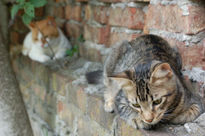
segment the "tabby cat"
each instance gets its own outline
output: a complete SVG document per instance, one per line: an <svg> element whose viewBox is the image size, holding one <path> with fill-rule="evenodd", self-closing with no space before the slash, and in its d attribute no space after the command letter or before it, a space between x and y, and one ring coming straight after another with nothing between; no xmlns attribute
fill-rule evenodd
<svg viewBox="0 0 205 136"><path fill-rule="evenodd" d="M88 83L93 84L103 82L106 88L104 95L105 102L104 107L105 111L110 112L114 111L129 124L135 128L141 128L148 129L160 122L168 122L176 124L183 124L192 121L202 113L204 109L200 98L189 90L185 84L181 72L182 65L181 62L181 58L178 52L170 47L167 41L158 36L152 35L143 35L129 42L127 41L120 42L113 46L112 50L107 58L105 62L103 71L98 71L87 73L86 76Z"/></svg>

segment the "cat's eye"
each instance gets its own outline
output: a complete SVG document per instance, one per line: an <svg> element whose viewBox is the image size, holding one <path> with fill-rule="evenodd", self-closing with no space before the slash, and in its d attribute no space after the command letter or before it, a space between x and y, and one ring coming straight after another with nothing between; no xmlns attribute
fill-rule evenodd
<svg viewBox="0 0 205 136"><path fill-rule="evenodd" d="M140 108L140 106L137 102L136 104L132 104L133 107Z"/></svg>
<svg viewBox="0 0 205 136"><path fill-rule="evenodd" d="M153 102L153 105L158 105L162 102L162 98L158 99Z"/></svg>

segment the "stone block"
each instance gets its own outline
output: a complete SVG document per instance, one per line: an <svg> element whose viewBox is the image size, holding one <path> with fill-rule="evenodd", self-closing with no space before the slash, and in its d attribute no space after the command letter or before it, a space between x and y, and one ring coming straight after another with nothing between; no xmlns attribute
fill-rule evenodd
<svg viewBox="0 0 205 136"><path fill-rule="evenodd" d="M66 25L66 33L68 37L77 38L83 33L83 28L82 24L71 22L67 22Z"/></svg>
<svg viewBox="0 0 205 136"><path fill-rule="evenodd" d="M85 40L87 40L92 41L98 44L105 44L108 40L110 32L110 27L108 26L101 26L97 27L99 26L89 25L85 25L84 28L84 35L83 33Z"/></svg>
<svg viewBox="0 0 205 136"><path fill-rule="evenodd" d="M115 8L111 8L110 10L109 25L114 26L121 26L133 29L138 29L142 30L144 26L145 14L143 10L144 9L132 7L127 7L123 9L124 8L117 7Z"/></svg>
<svg viewBox="0 0 205 136"><path fill-rule="evenodd" d="M68 20L72 20L70 19L75 20L80 22L81 20L82 22L81 11L82 9L80 5L67 5L65 9L65 18Z"/></svg>
<svg viewBox="0 0 205 136"><path fill-rule="evenodd" d="M201 31L205 28L205 16L202 16L203 13L205 13L205 9L203 6L189 5L190 6L186 5L184 7L180 7L177 5L163 5L157 4L159 5L149 5L149 6L146 18L146 26L145 24L146 29L155 29L166 30L166 31L179 33L179 32L187 34L195 34ZM187 9L186 14L183 10L183 8L186 8Z"/></svg>

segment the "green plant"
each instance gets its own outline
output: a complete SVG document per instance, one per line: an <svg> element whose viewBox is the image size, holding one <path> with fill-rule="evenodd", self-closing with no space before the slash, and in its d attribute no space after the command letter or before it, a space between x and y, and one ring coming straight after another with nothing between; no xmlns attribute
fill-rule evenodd
<svg viewBox="0 0 205 136"><path fill-rule="evenodd" d="M72 48L66 51L66 53L67 55L72 57L74 54L74 53L78 52L79 48L79 45L77 44L75 44ZM78 43L79 42L84 42L85 40L82 34L77 38Z"/></svg>
<svg viewBox="0 0 205 136"><path fill-rule="evenodd" d="M23 10L24 12L23 16L22 14L22 19L24 23L25 24L29 24L35 16L35 8L38 8L44 6L47 2L47 0L16 0L16 4L13 5L11 9L11 17L13 20L16 14L17 14L19 10Z"/></svg>
<svg viewBox="0 0 205 136"><path fill-rule="evenodd" d="M67 55L72 57L74 54L74 53L78 52L79 46L77 45L73 45L75 46L70 49L66 51L66 53Z"/></svg>

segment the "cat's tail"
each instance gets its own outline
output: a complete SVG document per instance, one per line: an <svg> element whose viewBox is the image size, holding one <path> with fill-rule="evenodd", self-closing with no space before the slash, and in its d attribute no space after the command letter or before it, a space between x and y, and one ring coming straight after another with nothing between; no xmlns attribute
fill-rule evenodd
<svg viewBox="0 0 205 136"><path fill-rule="evenodd" d="M86 76L85 74L88 83L91 84L98 84L103 83L103 71L102 70L99 70L95 71L86 73Z"/></svg>

